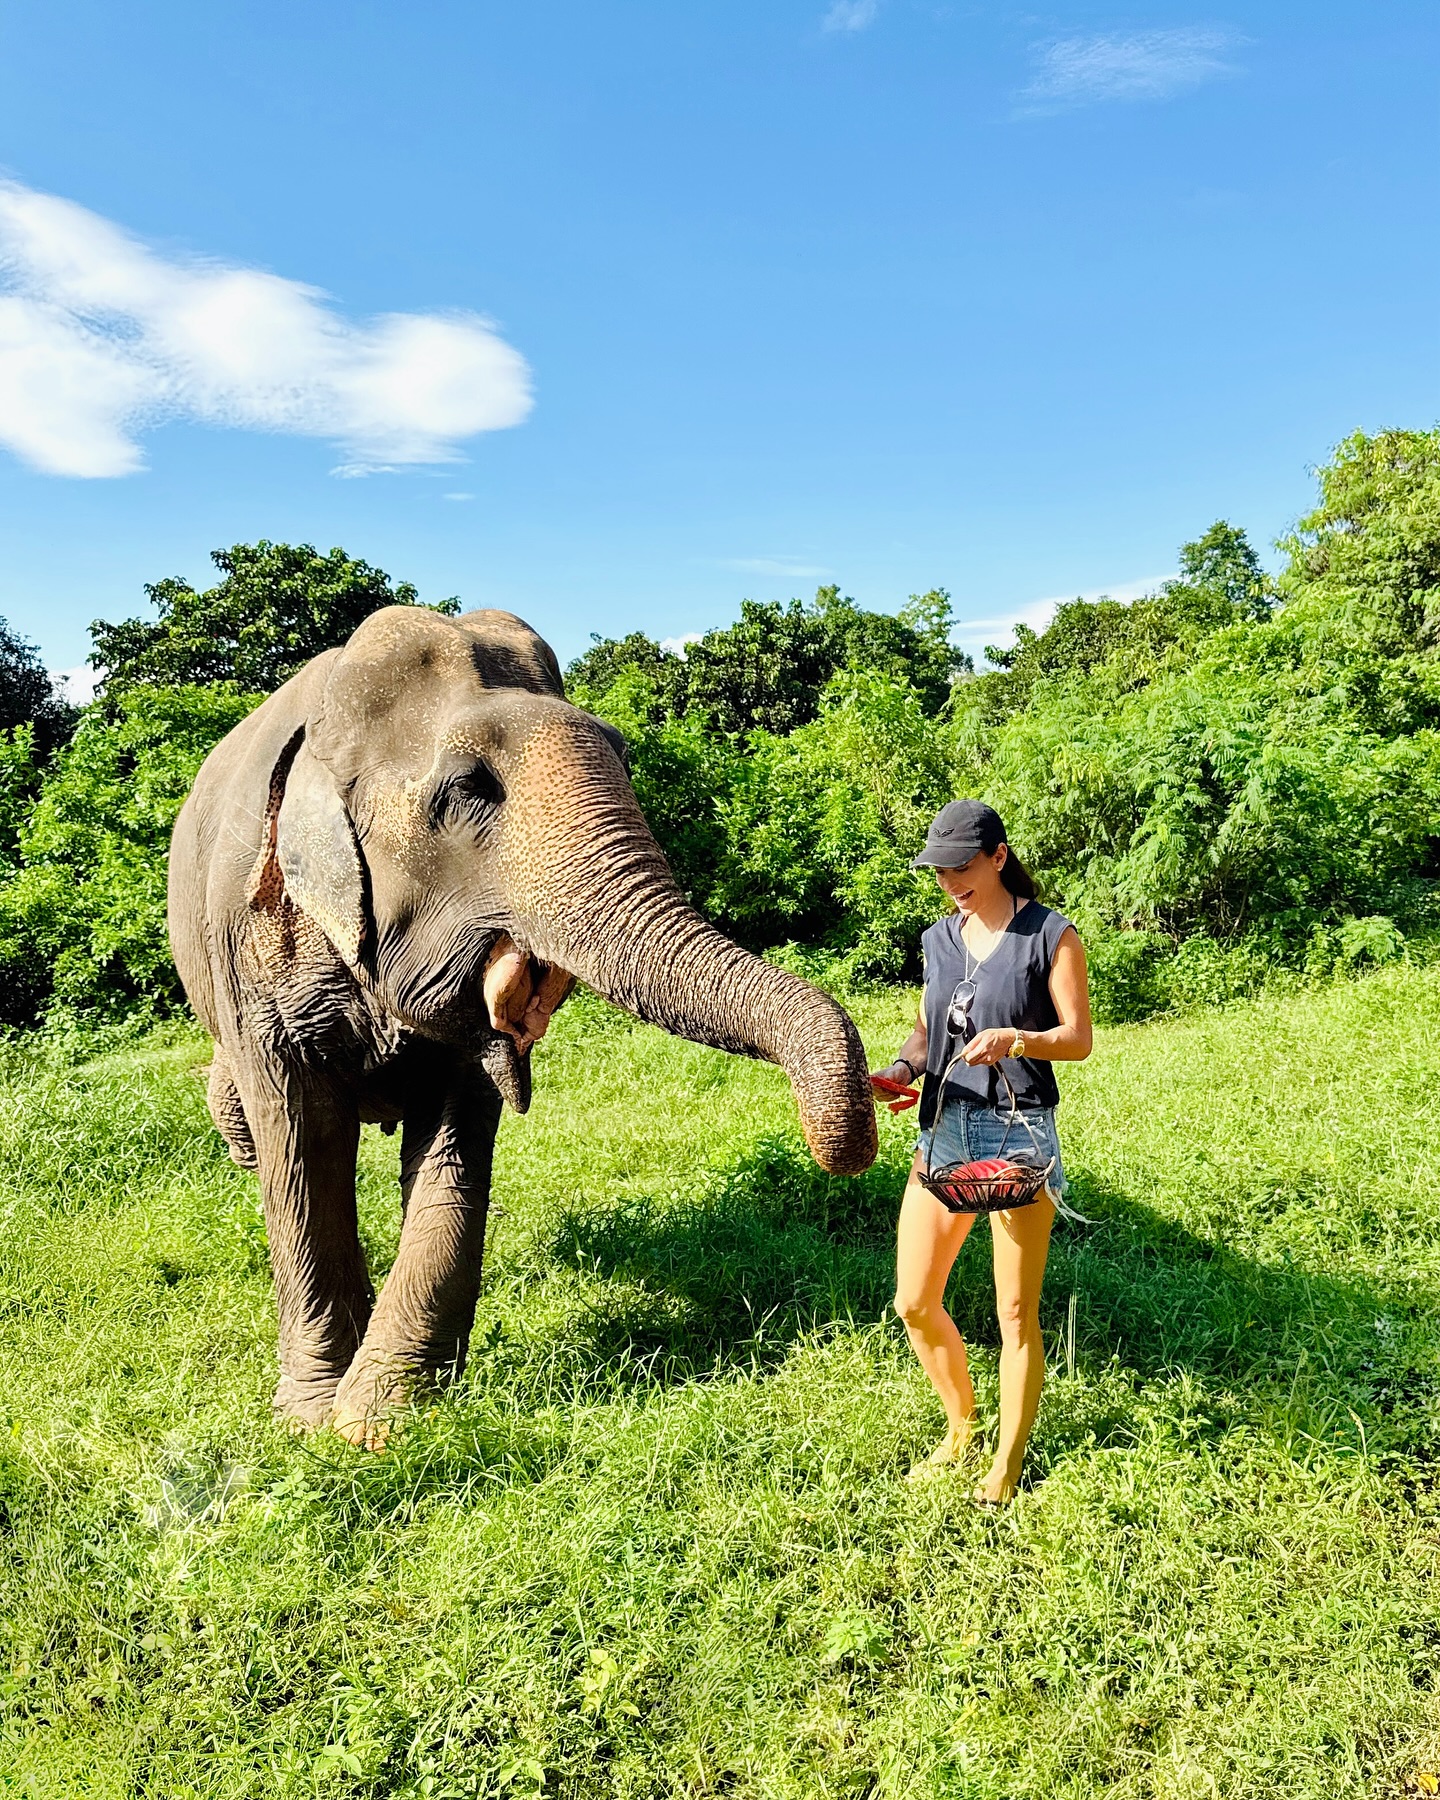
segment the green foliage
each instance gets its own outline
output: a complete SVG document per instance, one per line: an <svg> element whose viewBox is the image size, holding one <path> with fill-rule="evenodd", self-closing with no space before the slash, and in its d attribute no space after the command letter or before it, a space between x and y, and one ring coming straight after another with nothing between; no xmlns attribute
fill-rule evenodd
<svg viewBox="0 0 1440 1800"><path fill-rule="evenodd" d="M1440 641L1440 431L1391 431L1370 436L1358 431L1338 446L1330 462L1320 470L1320 503L1281 544L1291 560L1278 585L1289 604L1311 620L1336 623L1408 661L1417 648L1433 650Z"/></svg>
<svg viewBox="0 0 1440 1800"><path fill-rule="evenodd" d="M1065 1161L1092 1229L1057 1227L1040 1308L1050 1368L1019 1503L998 1520L968 1505L966 1479L905 1483L944 1421L893 1313L894 1209L913 1141L912 1117L883 1116L880 1163L858 1182L826 1178L805 1157L787 1084L775 1068L668 1039L578 995L539 1047L535 1106L501 1128L485 1286L467 1376L370 1457L322 1436L297 1443L272 1422L273 1306L254 1178L233 1167L206 1118L198 1038L157 1039L61 1073L14 1047L0 1066L0 1302L0 1542L0 1788L57 1800L257 1800L365 1795L371 1800L668 1800L722 1794L737 1800L1370 1799L1424 1794L1436 1773L1440 1233L1433 1193L1440 971L1401 968L1308 993L1102 1034L1090 1062L1060 1070ZM985 1224L963 1248L949 1291L993 1435L999 1352ZM360 1225L378 1279L398 1239L397 1142L370 1129L361 1142ZM893 990L856 1004L873 1057L888 1057L914 1014L914 993Z"/></svg>
<svg viewBox="0 0 1440 1800"><path fill-rule="evenodd" d="M624 709L630 730L682 716L684 709L681 693L686 671L684 658L667 651L644 633L634 632L619 640L605 639L592 633L592 647L570 665L566 673L567 694L581 706L605 706L607 718L614 707Z"/></svg>
<svg viewBox="0 0 1440 1800"><path fill-rule="evenodd" d="M1114 928L1155 927L1178 939L1199 931L1227 940L1249 928L1303 939L1318 922L1405 904L1411 876L1434 874L1434 825L1440 794L1440 737L1429 728L1392 739L1381 736L1305 656L1305 645L1284 617L1272 625L1235 628L1217 636L1196 664L1105 711L1087 683L1048 693L1045 704L993 733L962 737L977 782L990 794L1050 889L1079 914Z"/></svg>
<svg viewBox="0 0 1440 1800"><path fill-rule="evenodd" d="M1286 543L1289 565L1271 584L1243 533L1223 520L1180 551L1180 576L1137 603L1073 601L1042 632L1020 627L1014 649L987 651L993 670L939 687L949 599L939 593L918 600L901 620L935 655L889 654L876 621L824 589L812 609L747 608L739 623L673 659L643 638L599 646L571 674L588 703L628 733L641 799L696 904L755 948L810 945L838 981L913 974L920 931L941 908L934 886L908 868L930 814L956 794L982 795L998 807L1048 899L1076 918L1091 949L1098 1009L1113 1019L1228 998L1280 973L1316 975L1355 962L1347 921L1378 920L1365 941L1392 946L1436 935L1440 910L1440 432L1348 439L1321 475L1321 505ZM819 648L840 620L858 635L824 652Z"/></svg>
<svg viewBox="0 0 1440 1800"><path fill-rule="evenodd" d="M15 866L20 835L29 817L43 777L44 764L37 751L34 723L25 723L8 730L0 730L0 870L8 872Z"/></svg>
<svg viewBox="0 0 1440 1800"><path fill-rule="evenodd" d="M587 695L578 683L569 685L570 695L615 725L625 735L631 780L643 812L665 850L677 881L696 907L708 907L717 869L725 853L724 807L731 788L743 769L743 760L728 740L713 740L691 719L672 715L664 702L654 675L639 663L618 665L608 689Z"/></svg>
<svg viewBox="0 0 1440 1800"><path fill-rule="evenodd" d="M368 614L386 605L418 605L417 590L337 548L322 556L310 545L293 546L262 541L211 553L224 579L203 593L177 577L146 585L146 594L160 616L154 621L132 618L113 624L97 620L91 627L94 648L90 661L102 671L109 692L139 683L173 686L227 681L243 692L270 693L318 653L344 642ZM459 603L453 599L440 602L434 610L454 615Z"/></svg>
<svg viewBox="0 0 1440 1800"><path fill-rule="evenodd" d="M1408 460L1367 440L1350 440L1321 478L1324 503L1289 544L1292 560L1277 584L1284 604L1270 611L1258 587L1227 576L1205 589L1206 540L1184 552L1189 581L1131 609L1140 631L1180 595L1194 620L1206 591L1225 602L1231 616L1147 662L1136 654L1135 632L1099 661L1071 654L1073 620L1057 616L1054 644L1023 645L1013 667L1033 670L1025 709L993 705L984 690L1015 675L986 676L958 698L956 778L993 799L1049 892L1086 927L1102 1003L1126 1017L1151 1006L1244 991L1268 970L1318 968L1345 954L1326 948L1349 919L1383 917L1387 943L1434 932L1440 869L1439 662L1417 623L1432 603L1418 586L1440 559L1440 488L1434 468L1407 433ZM1354 466L1380 462L1385 479L1363 518ZM1132 944L1102 940L1135 932Z"/></svg>
<svg viewBox="0 0 1440 1800"><path fill-rule="evenodd" d="M1037 684L1090 678L1105 695L1116 696L1145 686L1162 673L1179 668L1193 657L1202 641L1225 626L1241 621L1261 621L1270 614L1271 594L1257 557L1243 532L1220 520L1200 539L1180 548L1181 578L1164 584L1158 595L1129 604L1105 598L1093 603L1080 599L1062 604L1043 633L1018 624L1014 648L986 647L986 658L997 669L977 686L976 694L987 722L997 722L1021 713L1035 700Z"/></svg>
<svg viewBox="0 0 1440 1800"><path fill-rule="evenodd" d="M945 795L940 714L969 664L949 643L950 601L942 589L914 597L897 617L866 612L832 587L819 589L813 606L745 603L736 626L711 633L675 658L641 635L599 643L567 671L567 691L626 733L636 793L678 877L693 902L743 942L760 949L795 940L822 944L840 979L891 977L914 965L919 931L933 914L933 897L908 869L909 846Z"/></svg>
<svg viewBox="0 0 1440 1800"><path fill-rule="evenodd" d="M42 757L67 737L74 725L76 710L56 694L47 671L36 648L13 631L6 621L0 618L0 734L28 724L32 729L32 740Z"/></svg>
<svg viewBox="0 0 1440 1800"><path fill-rule="evenodd" d="M44 764L36 750L34 725L27 723L0 732L0 893L12 880L18 868L20 840L43 782ZM0 913L0 1026L33 1023L49 990L49 969Z"/></svg>
<svg viewBox="0 0 1440 1800"><path fill-rule="evenodd" d="M0 982L9 1023L26 1023L43 1007L53 1018L78 1015L99 1019L166 1010L180 999L164 926L167 850L172 823L208 750L257 703L226 685L130 688L87 710L72 740L51 762L40 795L16 833L12 864L0 890ZM29 741L17 732L0 762L0 803L8 780L24 782Z"/></svg>
<svg viewBox="0 0 1440 1800"><path fill-rule="evenodd" d="M819 717L784 739L755 735L742 778L732 788L726 820L729 850L711 894L712 910L771 943L786 937L819 942L839 958L839 979L893 978L912 969L919 932L937 915L935 890L908 866L932 816L947 796L944 740L916 687L881 673L851 669L831 682Z"/></svg>
<svg viewBox="0 0 1440 1800"><path fill-rule="evenodd" d="M842 669L882 671L915 685L929 713L940 710L956 677L969 670L968 660L948 643L951 621L949 597L942 589L914 597L898 616L869 612L831 586L818 588L813 604L744 601L736 624L712 631L687 646L683 657L670 655L639 632L621 640L600 640L567 670L567 688L580 703L602 711L605 696L624 670L638 671L651 685L650 720L683 719L712 735L739 738L758 729L784 736L817 716L826 684Z"/></svg>
<svg viewBox="0 0 1440 1800"><path fill-rule="evenodd" d="M916 687L881 673L850 669L834 677L822 696L818 715L786 736L758 730L742 740L708 734L692 714L656 719L655 685L637 666L620 670L610 690L591 703L627 737L631 774L642 808L689 898L739 940L759 950L795 940L822 945L838 980L895 976L912 966L919 932L934 915L934 892L909 869L909 858L945 794L944 738Z"/></svg>

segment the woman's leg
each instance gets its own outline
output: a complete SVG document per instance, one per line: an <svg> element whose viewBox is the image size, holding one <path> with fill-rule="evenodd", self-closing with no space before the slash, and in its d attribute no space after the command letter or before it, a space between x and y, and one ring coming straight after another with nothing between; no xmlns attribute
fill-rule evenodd
<svg viewBox="0 0 1440 1800"><path fill-rule="evenodd" d="M944 1291L955 1259L974 1222L974 1214L950 1214L918 1181L920 1158L917 1154L903 1197L898 1228L895 1309L905 1324L912 1347L944 1406L948 1424L947 1436L930 1459L937 1464L955 1460L963 1452L975 1427L976 1409L963 1339L944 1307Z"/></svg>
<svg viewBox="0 0 1440 1800"><path fill-rule="evenodd" d="M999 1433L994 1463L977 1491L977 1498L995 1502L1008 1501L1014 1492L1037 1411L1044 1374L1044 1353L1038 1310L1055 1208L1044 1192L1034 1204L1008 1212L991 1214L993 1259L998 1319L1002 1342L999 1372Z"/></svg>

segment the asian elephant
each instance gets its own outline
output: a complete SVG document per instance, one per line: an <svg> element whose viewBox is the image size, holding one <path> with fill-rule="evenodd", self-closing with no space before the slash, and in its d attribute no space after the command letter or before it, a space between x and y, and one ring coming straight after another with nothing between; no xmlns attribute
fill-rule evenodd
<svg viewBox="0 0 1440 1800"><path fill-rule="evenodd" d="M566 701L553 651L516 616L489 610L448 618L419 607L387 607L368 617L344 646L317 657L232 731L207 758L174 827L168 915L174 957L191 1004L216 1041L208 1094L211 1113L237 1162L259 1171L279 1317L278 1412L300 1425L332 1424L355 1442L378 1442L388 1414L431 1379L462 1366L478 1299L492 1151L503 1099L522 1112L529 1102L529 1050L576 976L641 1018L701 1043L774 1061L788 1071L813 1157L836 1174L863 1171L876 1154L874 1111L861 1042L847 1013L813 986L742 951L687 906L635 801L618 733ZM401 1123L402 1234L392 1270L375 1301L356 1229L355 1172L360 1122Z"/></svg>

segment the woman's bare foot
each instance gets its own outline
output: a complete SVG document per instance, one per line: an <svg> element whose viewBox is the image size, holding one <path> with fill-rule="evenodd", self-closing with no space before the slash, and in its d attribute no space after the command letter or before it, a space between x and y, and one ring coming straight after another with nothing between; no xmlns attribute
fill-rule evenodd
<svg viewBox="0 0 1440 1800"><path fill-rule="evenodd" d="M978 1428L975 1422L968 1422L958 1427L952 1427L926 1458L912 1467L905 1478L912 1482L921 1482L935 1478L966 1459L976 1438Z"/></svg>
<svg viewBox="0 0 1440 1800"><path fill-rule="evenodd" d="M1016 1480L1003 1465L995 1464L974 1490L973 1497L977 1505L989 1508L1002 1508L1010 1503L1016 1491Z"/></svg>

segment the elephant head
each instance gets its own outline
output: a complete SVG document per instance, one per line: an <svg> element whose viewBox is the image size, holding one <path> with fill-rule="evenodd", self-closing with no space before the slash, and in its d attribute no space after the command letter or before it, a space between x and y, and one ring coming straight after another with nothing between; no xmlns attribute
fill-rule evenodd
<svg viewBox="0 0 1440 1800"><path fill-rule="evenodd" d="M480 610L452 620L419 608L391 607L373 614L315 675L320 693L277 764L252 905L280 890L320 929L372 997L406 1029L444 1042L477 1044L503 1092L522 1109L528 1094L528 1046L573 975L641 1018L694 1041L778 1062L791 1078L810 1152L829 1171L852 1174L870 1165L877 1148L873 1104L859 1035L843 1010L815 987L744 952L698 916L682 897L635 800L617 732L566 701L554 653L510 613Z"/></svg>

